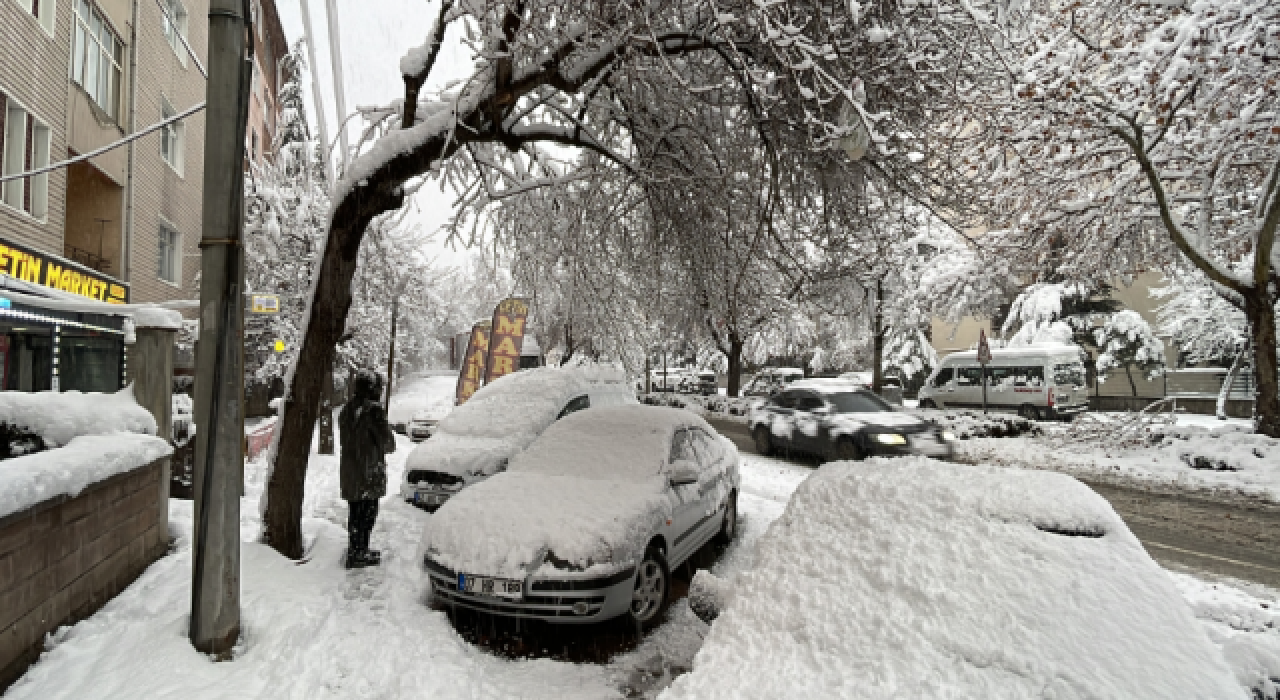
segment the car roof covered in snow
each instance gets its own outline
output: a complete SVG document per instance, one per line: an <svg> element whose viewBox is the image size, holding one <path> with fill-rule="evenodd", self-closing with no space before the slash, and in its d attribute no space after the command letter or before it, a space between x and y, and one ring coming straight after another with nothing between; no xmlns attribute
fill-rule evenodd
<svg viewBox="0 0 1280 700"><path fill-rule="evenodd" d="M787 391L802 389L822 393L843 393L863 390L865 386L850 380L841 378L813 378L811 379L798 380L787 385Z"/></svg>
<svg viewBox="0 0 1280 700"><path fill-rule="evenodd" d="M1074 360L1079 359L1081 349L1076 345L1042 344L1027 347L1007 348L992 348L991 353L993 361L1011 360L1029 358L1051 358L1068 357ZM964 361L977 363L977 350L950 353L942 359L942 364L954 363Z"/></svg>
<svg viewBox="0 0 1280 700"><path fill-rule="evenodd" d="M699 416L681 409L636 404L587 409L567 416L551 426L523 452L512 459L507 471L558 475L590 479L645 480L660 474L668 459L675 430L689 426L699 426L715 434Z"/></svg>
<svg viewBox="0 0 1280 700"><path fill-rule="evenodd" d="M483 437L501 437L518 433L538 434L553 421L569 399L588 392L589 384L583 372L573 368L545 367L515 372L502 377L478 390L467 402L455 408L440 424L440 430L449 434Z"/></svg>
<svg viewBox="0 0 1280 700"><path fill-rule="evenodd" d="M819 697L898 698L962 697L967 698L1240 698L1241 688L1171 581L1103 498L1071 477L1059 473L945 463L918 457L826 464L798 488L782 515L756 544L754 569L732 581L727 602L694 660L692 672L677 677L664 699Z"/></svg>

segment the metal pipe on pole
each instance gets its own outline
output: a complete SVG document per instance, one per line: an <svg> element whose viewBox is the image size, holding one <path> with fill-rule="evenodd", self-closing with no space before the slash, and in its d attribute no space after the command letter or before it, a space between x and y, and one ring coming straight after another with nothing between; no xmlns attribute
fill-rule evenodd
<svg viewBox="0 0 1280 700"><path fill-rule="evenodd" d="M195 649L220 659L228 659L240 635L240 542L239 527L243 458L243 221L244 147L252 69L248 0L211 0L209 14L207 106L205 140L201 259L200 339L197 345L194 408L197 427L194 484L194 517L192 603L189 636Z"/></svg>
<svg viewBox="0 0 1280 700"><path fill-rule="evenodd" d="M321 156L325 171L328 186L332 187L334 180L334 174L331 164L328 149L330 144L326 113L324 108L315 49L314 34L309 9L309 0L299 0L310 67L313 101L315 105L321 145Z"/></svg>
<svg viewBox="0 0 1280 700"><path fill-rule="evenodd" d="M339 129L339 138L341 149L341 162L344 174L349 163L349 147L345 125L347 113L345 98L342 57L340 43L340 30L336 0L326 0L327 8L327 15L331 53L331 64Z"/></svg>

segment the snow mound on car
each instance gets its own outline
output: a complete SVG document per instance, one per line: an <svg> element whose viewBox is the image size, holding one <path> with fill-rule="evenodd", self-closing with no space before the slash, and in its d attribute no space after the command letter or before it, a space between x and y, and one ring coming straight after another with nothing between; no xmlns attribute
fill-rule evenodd
<svg viewBox="0 0 1280 700"><path fill-rule="evenodd" d="M526 436L530 439L539 434L554 420L568 399L587 392L589 383L582 373L572 369L550 368L537 368L509 374L483 387L468 401L454 409L439 425L440 432L477 437L506 438Z"/></svg>
<svg viewBox="0 0 1280 700"><path fill-rule="evenodd" d="M559 566L585 571L623 564L636 557L657 521L670 517L675 505L662 471L668 457L674 431L685 425L705 425L701 418L682 410L634 405L595 408L575 413L555 423L525 451L513 458L507 471L463 490L447 502L428 523L424 538L425 551L440 563L456 571L519 578L541 568L544 555Z"/></svg>
<svg viewBox="0 0 1280 700"><path fill-rule="evenodd" d="M716 621L689 674L680 677L662 698L918 697L1029 698L1239 698L1242 694L1221 656L1201 630L1169 577L1160 570L1105 500L1072 478L1056 473L951 464L913 457L829 464L799 487L784 513L759 542L755 569L739 577L731 603Z"/></svg>

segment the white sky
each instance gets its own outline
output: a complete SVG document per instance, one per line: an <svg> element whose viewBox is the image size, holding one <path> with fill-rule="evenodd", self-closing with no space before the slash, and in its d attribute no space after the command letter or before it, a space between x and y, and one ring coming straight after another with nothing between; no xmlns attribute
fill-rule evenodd
<svg viewBox="0 0 1280 700"><path fill-rule="evenodd" d="M399 59L408 49L423 44L439 10L439 0L336 0L339 23L347 110L354 111L357 106L384 105L403 95L403 83L399 69ZM331 138L336 142L339 120L336 115L325 0L276 0L277 8L290 47L304 35L300 2L308 2L315 39L317 66L310 66L318 75ZM441 192L437 182L427 184L415 198L408 221L427 231L434 231L452 215L454 197L450 191ZM431 79L424 88L424 92L453 79L465 78L471 67L470 52L450 29ZM469 254L463 250L452 251L442 248L443 234L438 234L427 252L445 264L458 264ZM316 113L309 76L303 86L308 98L308 115L315 127ZM358 135L359 120L354 118L348 128L348 137L353 144Z"/></svg>

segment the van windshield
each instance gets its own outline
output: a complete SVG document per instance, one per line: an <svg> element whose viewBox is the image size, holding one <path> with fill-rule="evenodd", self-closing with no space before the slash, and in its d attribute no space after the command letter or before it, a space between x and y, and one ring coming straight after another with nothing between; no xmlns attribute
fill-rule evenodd
<svg viewBox="0 0 1280 700"><path fill-rule="evenodd" d="M1072 385L1079 387L1085 386L1085 369L1083 364L1079 362L1074 363L1060 364L1054 365L1054 384L1059 386Z"/></svg>

